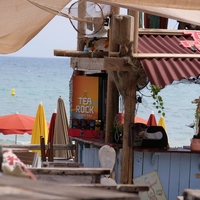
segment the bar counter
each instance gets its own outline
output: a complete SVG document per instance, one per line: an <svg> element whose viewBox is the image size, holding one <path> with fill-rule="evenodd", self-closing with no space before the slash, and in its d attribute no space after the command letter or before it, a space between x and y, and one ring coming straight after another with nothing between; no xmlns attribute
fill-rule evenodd
<svg viewBox="0 0 200 200"><path fill-rule="evenodd" d="M133 148L133 180L138 177L145 175L148 173L156 171L162 184L167 199L177 199L177 196L182 196L185 188L198 189L200 184L200 179L196 178L196 174L200 173L200 152L190 150L189 146L183 147L164 149L159 148L141 148L137 147ZM98 154L100 148L104 145L109 145L113 147L116 152L116 160L114 168L115 176L115 180L119 185L120 181L121 172L122 154L122 144L105 143L103 139L88 139L73 137L72 140L76 141L78 149L78 162L83 163L85 167L100 167L99 159Z"/></svg>
<svg viewBox="0 0 200 200"><path fill-rule="evenodd" d="M191 151L189 146L184 146L182 147L171 147L167 149L157 148L146 148L138 147L132 148L136 151L145 152L171 152L188 153L200 153L199 151ZM73 141L80 142L84 144L85 146L94 145L98 147L101 147L105 145L108 145L116 149L118 148L122 148L122 144L114 143L106 143L104 140L104 139L85 138L73 137L71 137Z"/></svg>

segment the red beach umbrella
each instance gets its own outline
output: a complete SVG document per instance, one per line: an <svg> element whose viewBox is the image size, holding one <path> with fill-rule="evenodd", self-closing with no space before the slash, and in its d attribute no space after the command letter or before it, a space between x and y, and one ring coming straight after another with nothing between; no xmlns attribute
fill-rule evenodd
<svg viewBox="0 0 200 200"><path fill-rule="evenodd" d="M147 120L146 120L143 118L136 116L135 115L134 122L134 123L138 123L147 124Z"/></svg>
<svg viewBox="0 0 200 200"><path fill-rule="evenodd" d="M47 144L52 143L53 145L54 135L55 124L56 118L56 111L52 114L49 127L49 131ZM51 156L51 151L47 150L46 152L46 156L47 156L49 161L53 161L53 158Z"/></svg>
<svg viewBox="0 0 200 200"><path fill-rule="evenodd" d="M152 112L149 117L147 122L147 126L157 126L157 124L155 116L153 112Z"/></svg>
<svg viewBox="0 0 200 200"><path fill-rule="evenodd" d="M34 117L27 115L21 114L15 113L17 114L12 114L1 116L0 117L0 132L6 135L9 134L23 134L25 133L32 134L32 131L34 123L35 117Z"/></svg>
<svg viewBox="0 0 200 200"><path fill-rule="evenodd" d="M49 129L48 142L49 143L53 143L54 135L55 124L56 118L56 112L54 112L51 117Z"/></svg>

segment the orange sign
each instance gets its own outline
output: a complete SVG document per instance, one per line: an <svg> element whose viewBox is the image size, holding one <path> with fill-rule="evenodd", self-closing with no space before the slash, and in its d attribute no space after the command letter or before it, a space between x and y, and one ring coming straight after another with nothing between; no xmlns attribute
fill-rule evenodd
<svg viewBox="0 0 200 200"><path fill-rule="evenodd" d="M72 118L81 119L94 119L94 120L98 119L98 96L99 92L98 88L99 84L99 79L98 77L78 76L74 76L73 79L73 85L72 108Z"/></svg>

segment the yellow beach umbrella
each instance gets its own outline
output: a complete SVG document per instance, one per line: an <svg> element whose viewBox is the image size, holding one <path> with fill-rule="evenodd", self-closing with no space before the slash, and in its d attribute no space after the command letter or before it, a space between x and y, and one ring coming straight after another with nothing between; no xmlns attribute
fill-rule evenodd
<svg viewBox="0 0 200 200"><path fill-rule="evenodd" d="M42 103L40 103L38 107L34 123L34 126L32 131L31 144L40 144L40 137L43 136L44 138L45 144L47 144L48 134L48 125L46 119L44 107ZM37 151L40 156L41 152L42 151Z"/></svg>
<svg viewBox="0 0 200 200"><path fill-rule="evenodd" d="M161 116L158 123L158 126L162 126L166 132L166 126L165 121L163 116Z"/></svg>

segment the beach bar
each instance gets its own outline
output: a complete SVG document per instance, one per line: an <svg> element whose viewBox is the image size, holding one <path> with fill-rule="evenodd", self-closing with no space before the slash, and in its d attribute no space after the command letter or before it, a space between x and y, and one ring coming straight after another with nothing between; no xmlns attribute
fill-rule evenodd
<svg viewBox="0 0 200 200"><path fill-rule="evenodd" d="M175 80L188 79L193 75L195 79L200 75L199 64L200 52L187 47L184 42L194 42L193 35L198 35L197 31L173 30L161 29L161 25L153 28L140 28L140 13L137 11L127 10L128 15L119 15L119 7L112 7L112 13L110 16L110 26L107 34L101 37L89 37L78 32L78 42L77 51L54 49L54 56L65 56L71 58L71 66L74 70L71 81L71 110L69 134L75 142L77 146L77 162L83 163L85 167L100 167L98 151L103 145L110 145L116 150L117 157L114 169L115 179L117 183L129 184L136 183L139 177L147 176L147 174L156 172L158 176L154 182L160 182L161 188L157 190L158 195L165 195L167 199L175 199L183 194L184 188L198 188L200 181L196 176L199 171L199 156L198 152L194 152L187 148L166 148L166 146L157 148L152 146L146 147L136 147L134 143L130 144L130 126L134 121L136 101L136 92L145 87L149 82L157 86L161 89ZM119 116L119 96L121 95L124 103L123 130L123 134L119 135L118 144L113 143L111 133L116 116ZM78 22L80 30L85 30L87 26L82 22ZM88 81L91 84L85 89L79 90ZM151 185L147 177L143 180ZM190 67L191 73L187 73Z"/></svg>
<svg viewBox="0 0 200 200"><path fill-rule="evenodd" d="M152 172L157 171L158 175L167 199L176 199L177 196L182 196L183 192L185 188L198 189L200 183L200 179L196 177L200 171L199 167L200 157L199 152L193 152L188 149L180 148L170 148L166 150L162 149L144 148L133 148L133 163L134 163L132 167L133 173L132 179L134 184L134 179ZM78 144L78 161L84 164L85 167L100 167L98 151L105 143L102 141L91 139L73 138ZM110 144L115 150L117 155L115 164L114 169L114 174L116 182L120 183L121 168L122 160L122 148L120 145Z"/></svg>

